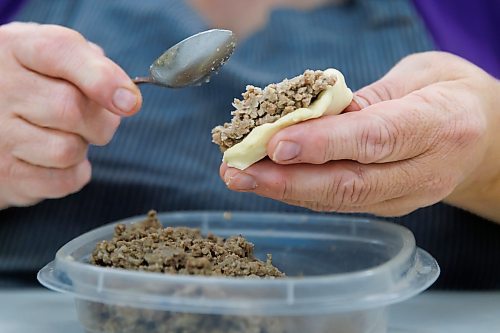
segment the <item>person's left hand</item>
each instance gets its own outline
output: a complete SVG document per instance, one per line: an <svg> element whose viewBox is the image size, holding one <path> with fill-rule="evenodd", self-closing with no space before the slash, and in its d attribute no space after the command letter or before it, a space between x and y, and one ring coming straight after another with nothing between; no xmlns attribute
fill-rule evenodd
<svg viewBox="0 0 500 333"><path fill-rule="evenodd" d="M421 207L433 204L446 198L452 204L463 207L495 220L500 220L497 202L480 187L489 185L498 196L500 181L500 115L498 108L500 89L499 82L475 66L460 58L445 53L431 52L406 57L382 79L356 93L355 101L345 111L354 111L304 122L285 129L276 134L267 146L270 159L261 161L242 171L222 165L219 173L231 190L251 192L288 203L320 211L365 212L383 216L403 215ZM470 201L479 195L484 202L475 204ZM492 205L488 206L488 200L493 200Z"/></svg>

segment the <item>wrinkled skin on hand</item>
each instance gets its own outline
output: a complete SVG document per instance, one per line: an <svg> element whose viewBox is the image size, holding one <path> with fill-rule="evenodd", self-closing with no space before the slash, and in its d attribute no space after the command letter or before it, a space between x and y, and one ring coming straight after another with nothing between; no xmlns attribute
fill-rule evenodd
<svg viewBox="0 0 500 333"><path fill-rule="evenodd" d="M110 141L120 122L120 116L131 115L139 110L141 103L140 92L122 69L106 57L100 47L89 42L77 32L59 26L17 23L0 26L0 137L0 209L12 206L23 206L30 205L47 198L58 198L80 190L91 178L91 167L87 157L88 144L103 145Z"/></svg>
<svg viewBox="0 0 500 333"><path fill-rule="evenodd" d="M221 166L220 173L228 188L237 191L247 191L295 205L306 207L316 211L364 212L384 216L398 216L441 201L463 208L495 221L500 220L500 83L476 66L458 57L443 52L429 52L410 56L404 59L380 80L358 91L352 103L341 115L324 117L295 125L277 133L267 146L269 159L257 163L244 171Z"/></svg>

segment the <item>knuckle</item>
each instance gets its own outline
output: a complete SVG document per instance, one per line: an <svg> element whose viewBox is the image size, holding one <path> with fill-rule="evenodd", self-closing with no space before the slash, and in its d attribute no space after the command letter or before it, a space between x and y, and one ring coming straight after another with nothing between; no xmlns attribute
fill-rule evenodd
<svg viewBox="0 0 500 333"><path fill-rule="evenodd" d="M86 160L78 170L77 174L76 189L77 191L84 187L85 185L89 183L91 179L92 171L91 164L87 161Z"/></svg>
<svg viewBox="0 0 500 333"><path fill-rule="evenodd" d="M451 144L453 148L462 149L475 144L486 135L488 125L486 117L481 112L470 112L477 108L477 97L471 96L469 103L450 97L454 96L442 90L435 89L429 90L424 93L415 92L415 96L424 102L428 107L434 111L433 113L437 119L434 123L434 127L433 131L435 134L432 141L435 147L441 147L449 149ZM450 143L450 145L443 144Z"/></svg>
<svg viewBox="0 0 500 333"><path fill-rule="evenodd" d="M278 189L280 189L278 199L282 201L287 200L294 199L294 191L292 182L287 181L285 177L279 177L279 179L277 179Z"/></svg>
<svg viewBox="0 0 500 333"><path fill-rule="evenodd" d="M317 202L323 206L331 207L333 211L337 209L342 205L342 200L337 199L342 195L340 185L342 181L342 176L338 181L334 178L329 181L324 182L320 194L321 201Z"/></svg>
<svg viewBox="0 0 500 333"><path fill-rule="evenodd" d="M89 41L89 46L100 55L103 56L105 56L105 50L99 45L95 43Z"/></svg>
<svg viewBox="0 0 500 333"><path fill-rule="evenodd" d="M320 142L324 143L322 148L323 150L323 154L315 154L312 156L317 156L319 160L314 161L314 159L313 158L313 163L320 164L322 164L335 159L335 153L334 155L336 145L334 135L329 135L325 138L320 138Z"/></svg>
<svg viewBox="0 0 500 333"><path fill-rule="evenodd" d="M426 204L432 204L441 200L446 197L452 192L455 187L457 183L454 177L450 174L442 175L429 175L426 180L424 184L426 190L427 196L426 194L427 200Z"/></svg>
<svg viewBox="0 0 500 333"><path fill-rule="evenodd" d="M55 102L58 102L59 108L57 109L67 109L64 107L68 105L71 106L76 106L80 94L77 89L68 83L61 83L56 85L53 90L54 94L58 97ZM69 108L72 109L74 108Z"/></svg>
<svg viewBox="0 0 500 333"><path fill-rule="evenodd" d="M87 73L83 73L79 78L78 87L88 95L91 96L101 96L109 90L110 79L117 77L116 67L107 58L99 57L93 57L91 58L82 58L76 59L80 62L78 66L89 69Z"/></svg>
<svg viewBox="0 0 500 333"><path fill-rule="evenodd" d="M402 86L400 83L396 82L392 79L385 77L380 81L371 86L371 89L374 96L372 98L376 99L372 104L378 102L391 100L401 95L400 91Z"/></svg>
<svg viewBox="0 0 500 333"><path fill-rule="evenodd" d="M37 55L37 61L43 62L53 70L57 72L64 73L68 73L68 64L71 64L75 68L79 68L81 64L75 62L75 59L79 59L82 57L75 56L80 52L76 49L86 44L85 38L79 33L73 30L64 27L51 25L42 25L39 34L39 38L35 38L31 44L32 51Z"/></svg>
<svg viewBox="0 0 500 333"><path fill-rule="evenodd" d="M366 179L363 168L357 167L355 172L354 172L349 184L345 184L347 185L346 193L350 195L348 197L346 194L347 202L351 205L359 205L365 202L369 194L372 190L370 184Z"/></svg>
<svg viewBox="0 0 500 333"><path fill-rule="evenodd" d="M52 182L52 190L51 197L55 198L59 198L67 195L73 193L77 192L83 188L91 179L91 169L90 164L87 160L80 165L72 168L69 170L64 170L61 172L65 172L64 176L56 178L54 182Z"/></svg>
<svg viewBox="0 0 500 333"><path fill-rule="evenodd" d="M389 77L384 77L376 82L360 90L356 93L357 98L361 98L369 105L377 104L384 101L388 101L398 97L402 95L402 85Z"/></svg>
<svg viewBox="0 0 500 333"><path fill-rule="evenodd" d="M327 118L320 121L311 121L310 123L306 123L295 125L296 127L301 126L302 128L300 132L296 133L285 140L289 140L293 142L300 142L302 149L299 151L298 156L293 158L292 160L297 163L323 164L335 159L336 149L335 149L341 142L335 132L331 130L329 123L331 117Z"/></svg>
<svg viewBox="0 0 500 333"><path fill-rule="evenodd" d="M442 51L430 51L419 54L415 54L409 57L414 61L418 61L425 64L429 67L436 67L437 64L441 65L450 66L454 66L460 58L456 56L451 53Z"/></svg>
<svg viewBox="0 0 500 333"><path fill-rule="evenodd" d="M15 158L10 157L8 158L2 159L2 163L0 165L0 175L2 182L9 183L21 179L29 177L25 172L24 168L22 168L22 164L15 160Z"/></svg>
<svg viewBox="0 0 500 333"><path fill-rule="evenodd" d="M283 201L292 200L296 200L300 197L302 197L303 193L307 190L299 186L295 186L295 183L293 178L289 176L286 172L276 174L269 186L270 189L273 189L273 192L276 193L276 199Z"/></svg>
<svg viewBox="0 0 500 333"><path fill-rule="evenodd" d="M378 119L375 124L373 123L364 123L360 124L361 128L360 133L360 137L357 143L357 156L356 160L364 164L380 162L394 153L396 146L396 139L398 136L399 131L396 125L391 122L386 120Z"/></svg>
<svg viewBox="0 0 500 333"><path fill-rule="evenodd" d="M441 51L431 51L423 53L424 57L423 60L426 61L429 67L433 67L437 64L439 64L454 65L459 58L456 56L450 53Z"/></svg>
<svg viewBox="0 0 500 333"><path fill-rule="evenodd" d="M103 79L115 77L119 77L119 76L123 75L122 70L115 64L110 60L107 58L99 58L101 59L96 59L94 65L96 69L96 77ZM96 85L96 88L101 89L102 89L103 85Z"/></svg>
<svg viewBox="0 0 500 333"><path fill-rule="evenodd" d="M64 45L70 43L75 43L86 42L86 40L81 33L75 30L61 26L48 24L42 26L46 36L50 36L50 39L55 46L60 45Z"/></svg>
<svg viewBox="0 0 500 333"><path fill-rule="evenodd" d="M429 58L433 56L433 51L429 51L431 52L415 53L404 56L399 62L398 65L402 65L411 64L417 63L421 65L425 65L430 64Z"/></svg>
<svg viewBox="0 0 500 333"><path fill-rule="evenodd" d="M81 109L80 111L83 96L81 94L76 88L69 84L64 83L59 85L54 90L54 95L58 96L52 100L53 105L52 106L54 112L59 121L64 123L68 128L75 129L80 125L81 120Z"/></svg>
<svg viewBox="0 0 500 333"><path fill-rule="evenodd" d="M76 33L70 33L65 29L58 27L57 28L44 26L44 30L45 34L40 38L35 39L33 42L33 47L37 55L45 59L51 59L50 55L55 54L59 54L59 59L66 59L71 56L72 51L74 47L74 43L78 40L76 37Z"/></svg>
<svg viewBox="0 0 500 333"><path fill-rule="evenodd" d="M108 144L112 139L119 126L122 118L109 112L108 113L107 118L104 126L97 132L97 136L94 138L92 143L96 145L101 146Z"/></svg>
<svg viewBox="0 0 500 333"><path fill-rule="evenodd" d="M311 147L310 152L313 152L313 154L307 154L311 157L306 161L314 164L323 164L338 158L338 151L343 151L346 146L345 141L341 138L333 131L326 127L326 130L311 131L309 139L310 141L308 146Z"/></svg>
<svg viewBox="0 0 500 333"><path fill-rule="evenodd" d="M399 63L401 65L413 66L417 67L421 70L427 70L432 68L435 64L436 58L438 58L445 52L435 51L427 51L429 52L424 52L411 54L403 57Z"/></svg>
<svg viewBox="0 0 500 333"><path fill-rule="evenodd" d="M58 167L63 168L68 167L74 164L82 155L82 153L86 150L86 146L78 136L70 134L66 134L53 137L49 145L49 156L52 162Z"/></svg>
<svg viewBox="0 0 500 333"><path fill-rule="evenodd" d="M429 51L427 52L417 53L404 57L400 63L409 67L418 68L419 71L423 71L435 74L443 78L451 78L451 79L463 77L465 73L468 73L472 66L465 60L451 53L442 51Z"/></svg>
<svg viewBox="0 0 500 333"><path fill-rule="evenodd" d="M447 127L443 129L443 135L446 141L450 142L454 145L454 149L461 151L470 147L476 146L476 143L480 141L486 134L486 123L479 120L471 117L466 117L469 119L460 119L452 121Z"/></svg>
<svg viewBox="0 0 500 333"><path fill-rule="evenodd" d="M474 103L470 103L473 105L464 105L463 103L459 103L455 101L450 101L451 107L458 112L454 118L449 123L452 125L447 126L446 136L450 142L454 142L458 148L464 148L475 144L487 135L488 122L484 114L477 112L469 112L475 109Z"/></svg>
<svg viewBox="0 0 500 333"><path fill-rule="evenodd" d="M369 196L372 192L373 188L367 180L364 170L361 166L354 166L350 171L343 173L341 177L339 178L335 187L336 191L330 190L334 198L330 198L330 202L336 202L335 205L337 210L345 209L347 207L358 206L364 204Z"/></svg>

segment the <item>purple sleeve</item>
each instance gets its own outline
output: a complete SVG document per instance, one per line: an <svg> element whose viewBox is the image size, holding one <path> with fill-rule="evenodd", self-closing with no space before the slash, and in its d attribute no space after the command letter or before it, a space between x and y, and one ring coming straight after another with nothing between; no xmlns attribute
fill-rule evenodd
<svg viewBox="0 0 500 333"><path fill-rule="evenodd" d="M23 0L0 0L0 25L9 22L14 15L21 7L25 1Z"/></svg>
<svg viewBox="0 0 500 333"><path fill-rule="evenodd" d="M474 63L497 78L500 78L500 0L481 0L477 1L465 0L413 0L416 6L428 27L439 49L458 55Z"/></svg>

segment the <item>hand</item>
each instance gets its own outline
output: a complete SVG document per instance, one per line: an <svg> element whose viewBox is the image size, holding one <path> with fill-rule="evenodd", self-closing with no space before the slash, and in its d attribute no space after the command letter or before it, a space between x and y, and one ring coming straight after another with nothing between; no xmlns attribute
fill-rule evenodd
<svg viewBox="0 0 500 333"><path fill-rule="evenodd" d="M243 172L221 165L221 176L230 189L251 192L292 204L320 211L365 212L385 216L394 216L406 214L420 207L431 205L442 200L500 222L500 112L499 108L500 83L475 66L460 58L446 53L430 52L406 57L380 80L356 93L355 98L344 114L304 122L285 129L275 135L268 145L269 160L260 161Z"/></svg>
<svg viewBox="0 0 500 333"><path fill-rule="evenodd" d="M91 176L91 167L86 155L89 144L103 145L109 142L120 122L120 115L130 115L138 111L141 105L141 96L139 91L120 67L107 58L99 47L89 42L77 32L58 26L14 23L0 26L0 114L0 208L30 205L46 198L58 198L79 190L88 182Z"/></svg>

